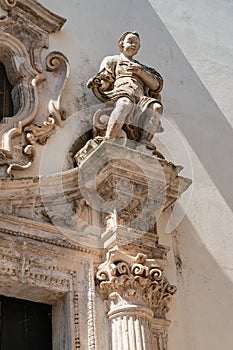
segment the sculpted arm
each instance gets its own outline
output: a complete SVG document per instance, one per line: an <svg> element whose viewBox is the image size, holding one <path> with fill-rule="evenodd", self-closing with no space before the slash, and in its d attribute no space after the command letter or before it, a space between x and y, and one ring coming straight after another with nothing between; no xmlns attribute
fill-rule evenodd
<svg viewBox="0 0 233 350"><path fill-rule="evenodd" d="M154 74L150 72L144 67L142 65L135 63L137 64L133 64L127 69L129 70L140 77L140 78L144 83L150 90L155 91L161 90L162 86L162 77L158 74Z"/></svg>
<svg viewBox="0 0 233 350"><path fill-rule="evenodd" d="M89 80L87 86L89 87L98 86L99 91L107 91L113 83L115 79L114 78L114 64L113 60L111 56L109 56L104 58L100 66L99 73L98 71L97 75Z"/></svg>

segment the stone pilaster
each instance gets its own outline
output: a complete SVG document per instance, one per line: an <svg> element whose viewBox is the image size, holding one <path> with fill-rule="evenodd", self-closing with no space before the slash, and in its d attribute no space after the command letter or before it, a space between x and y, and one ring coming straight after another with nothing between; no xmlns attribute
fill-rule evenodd
<svg viewBox="0 0 233 350"><path fill-rule="evenodd" d="M79 180L81 192L87 203L99 216L103 230L100 234L106 259L97 269L96 278L96 285L105 302L111 331L112 341L111 350L167 350L168 327L170 323L166 318L169 307L169 301L176 290L175 286L170 285L165 275L164 271L167 265L167 253L169 248L159 244L159 234L157 230L157 221L164 210L171 206L190 185L191 181L178 175L183 168L149 154L145 154L113 143L103 142L90 153L79 165Z"/></svg>

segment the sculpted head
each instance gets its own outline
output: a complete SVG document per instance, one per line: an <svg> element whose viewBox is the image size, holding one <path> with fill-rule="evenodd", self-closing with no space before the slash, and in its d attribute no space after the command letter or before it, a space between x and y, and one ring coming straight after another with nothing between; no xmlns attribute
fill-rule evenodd
<svg viewBox="0 0 233 350"><path fill-rule="evenodd" d="M136 55L140 47L140 37L138 32L132 31L127 31L121 35L118 41L118 43L119 51L124 53L127 56L132 56Z"/></svg>

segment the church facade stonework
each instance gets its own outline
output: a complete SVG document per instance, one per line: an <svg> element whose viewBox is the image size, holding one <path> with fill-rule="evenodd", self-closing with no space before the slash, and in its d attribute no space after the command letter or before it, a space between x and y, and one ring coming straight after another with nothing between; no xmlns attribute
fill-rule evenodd
<svg viewBox="0 0 233 350"><path fill-rule="evenodd" d="M189 185L191 181L178 176L176 167L163 161L163 166L154 166L154 174L161 172L162 181L155 180L158 186L157 193L153 192L154 199L147 212L151 211L153 229L144 230L135 219L143 218L143 201L148 195L146 190L139 201L137 211L133 218L124 221L125 216L117 215L116 211L109 213L113 208L105 206L104 210L93 204L98 198L98 192L102 194L101 201L106 202L103 198L104 190L107 198L114 188L106 185L106 176L110 178L119 177L119 165L121 165L121 181L129 178L123 163L118 160L114 165L114 156L117 148L122 154L131 152L145 165L149 158L152 162L154 157L144 155L117 145L103 143L81 166L65 173L38 179L6 179L1 181L1 291L3 295L53 304L53 349L101 349L137 349L136 344L140 344L140 349L167 349L167 341L169 322L167 315L172 297L177 288L170 284L166 277L168 247L159 244L159 235L155 228L156 224L155 213L165 209L164 201L155 201L166 188L172 187L166 190L166 206L175 201ZM109 169L103 168L95 179L98 184L97 192L90 188L90 181L85 182L86 189L82 188L83 184L78 177L84 166L91 171L94 161L105 157L107 152L112 158L106 165ZM141 186L140 172L130 170L131 180ZM91 196L85 194L85 190L90 192ZM101 326L101 335L97 330ZM167 179L164 183L164 172Z"/></svg>
<svg viewBox="0 0 233 350"><path fill-rule="evenodd" d="M94 135L74 156L76 163L73 168L59 173L33 177L24 177L23 173L36 161L35 154L36 144L44 145L65 122L65 113L61 106L61 95L69 75L69 62L62 53L55 51L48 55L43 66L41 59L42 48L48 48L48 35L60 31L66 19L52 13L33 0L2 0L0 4L6 15L0 19L0 60L5 66L9 80L13 87L12 98L15 112L13 116L3 118L0 128L1 155L0 204L0 295L28 300L52 305L53 350L111 350L168 350L169 322L168 312L172 305L172 299L177 289L167 277L168 264L167 257L170 247L160 244L160 234L157 223L161 215L170 208L191 185L191 180L180 175L182 167L169 161L152 146L152 135L147 129L145 148L141 147L144 142L129 137L129 133L120 128L126 142L117 142L117 134L109 138L102 135ZM156 104L156 132L158 128L162 105L158 98L162 77L157 73L156 97L146 96L147 102ZM142 66L137 66L145 75L156 74ZM21 178L10 177L15 170L23 172ZM133 57L127 56L128 61Z"/></svg>
<svg viewBox="0 0 233 350"><path fill-rule="evenodd" d="M42 64L41 59L41 53L43 48L48 48L48 42L49 34L53 33L61 29L65 22L64 18L55 15L47 10L38 3L32 0L22 1L14 1L2 0L0 4L1 9L5 10L5 14L0 18L0 41L1 49L0 60L5 66L9 82L13 87L12 92L13 116L10 117L6 116L1 120L0 133L1 144L0 145L0 174L4 176L11 173L12 170L23 170L30 167L35 157L35 143L45 144L50 135L54 133L57 127L61 126L62 122L65 118L65 114L61 111L60 102L61 94L69 74L69 64L65 56L59 52L52 52L46 57L45 68Z"/></svg>

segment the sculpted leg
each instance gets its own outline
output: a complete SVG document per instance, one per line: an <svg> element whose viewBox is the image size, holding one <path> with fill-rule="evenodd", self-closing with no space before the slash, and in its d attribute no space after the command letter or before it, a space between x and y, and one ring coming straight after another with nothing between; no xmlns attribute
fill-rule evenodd
<svg viewBox="0 0 233 350"><path fill-rule="evenodd" d="M129 98L123 97L118 99L115 105L115 107L110 116L109 121L107 127L105 138L110 140L115 139L118 135L125 121L127 115L129 115L133 108L133 102L128 99Z"/></svg>
<svg viewBox="0 0 233 350"><path fill-rule="evenodd" d="M150 143L154 135L157 131L158 129L159 123L162 113L162 106L158 103L154 103L147 109L146 113L146 117L144 121L143 122L143 129L140 142L144 144Z"/></svg>

